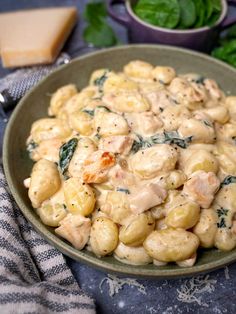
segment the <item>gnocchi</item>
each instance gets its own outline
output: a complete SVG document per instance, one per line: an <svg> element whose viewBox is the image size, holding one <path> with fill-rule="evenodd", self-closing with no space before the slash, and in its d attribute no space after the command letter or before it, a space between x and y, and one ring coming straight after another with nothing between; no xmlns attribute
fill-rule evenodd
<svg viewBox="0 0 236 314"><path fill-rule="evenodd" d="M122 71L116 72L103 68L96 70L90 75L89 84L79 91L74 84L64 85L52 94L48 111L49 117L41 118L33 123L26 143L29 156L35 163L30 176L23 181L31 203L43 223L55 229L56 234L72 244L76 249L92 251L99 258L112 255L120 262L135 265L144 265L152 263L158 268L172 261L181 267L191 267L197 260L198 248L217 248L226 252L236 247L236 96L226 96L215 81L193 73L179 74L171 66L153 65L142 60L133 60L124 66Z"/></svg>

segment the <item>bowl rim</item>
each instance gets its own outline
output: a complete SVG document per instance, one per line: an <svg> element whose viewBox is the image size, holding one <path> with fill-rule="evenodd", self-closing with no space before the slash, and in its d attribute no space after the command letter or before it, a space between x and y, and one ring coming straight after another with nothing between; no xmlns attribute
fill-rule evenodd
<svg viewBox="0 0 236 314"><path fill-rule="evenodd" d="M176 34L183 34L181 35L188 34L194 34L213 29L219 26L223 21L226 17L228 10L228 4L226 0L221 0L222 8L221 13L217 21L211 26L203 26L199 28L193 29L171 29L153 25L146 22L137 16L134 12L131 5L131 1L129 0L125 0L126 8L128 12L132 17L137 22L148 28L152 28L150 29L156 30L167 33Z"/></svg>
<svg viewBox="0 0 236 314"><path fill-rule="evenodd" d="M51 244L64 254L72 258L73 259L99 269L103 271L117 274L122 276L126 276L144 278L162 279L179 278L195 275L200 273L209 272L227 265L236 261L236 251L231 251L228 256L225 256L216 261L212 261L203 265L194 265L193 267L185 268L164 269L160 268L152 269L143 269L142 266L135 266L128 264L113 264L106 261L106 257L101 259L95 256L92 256L82 251L77 250L56 235L49 231L43 223L33 215L33 210L24 204L13 181L12 175L10 171L10 166L8 158L9 150L9 143L8 139L15 121L18 117L18 113L24 105L25 101L30 97L32 92L44 84L47 79L61 72L69 64L66 64L55 70L48 75L29 91L20 101L13 112L10 118L5 131L3 143L3 162L4 172L11 192L19 208L25 217L42 236ZM136 48L155 49L163 49L181 52L193 56L207 60L223 67L227 70L234 71L236 76L236 69L223 62L204 54L186 49L171 46L163 45L135 44L137 45L126 45L104 49L87 54L84 55L72 60L69 65L73 64L77 62L96 55L102 55L109 51L109 52Z"/></svg>

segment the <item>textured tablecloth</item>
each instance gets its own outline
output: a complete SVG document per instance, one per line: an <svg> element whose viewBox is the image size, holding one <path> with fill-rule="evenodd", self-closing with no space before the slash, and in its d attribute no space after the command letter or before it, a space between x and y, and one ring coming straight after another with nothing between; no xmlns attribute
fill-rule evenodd
<svg viewBox="0 0 236 314"><path fill-rule="evenodd" d="M95 307L92 299L85 295L78 285L66 263L65 259L61 253L46 242L31 226L24 218L8 190L8 188L1 167L0 170L0 314L31 313L69 313L90 314L95 313Z"/></svg>

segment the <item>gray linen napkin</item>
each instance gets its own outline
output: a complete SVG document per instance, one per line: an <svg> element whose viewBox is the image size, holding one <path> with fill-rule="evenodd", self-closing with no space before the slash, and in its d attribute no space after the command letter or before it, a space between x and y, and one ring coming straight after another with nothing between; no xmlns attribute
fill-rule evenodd
<svg viewBox="0 0 236 314"><path fill-rule="evenodd" d="M23 216L8 190L7 184L1 167L0 170L0 314L31 313L40 313L44 314L51 313L90 314L95 313L95 307L92 299L85 295L76 282L61 253L46 242L31 226Z"/></svg>

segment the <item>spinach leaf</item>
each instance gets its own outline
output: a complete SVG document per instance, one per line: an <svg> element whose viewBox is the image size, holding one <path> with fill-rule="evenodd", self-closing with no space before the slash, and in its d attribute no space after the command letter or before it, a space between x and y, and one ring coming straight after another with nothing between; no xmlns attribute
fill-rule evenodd
<svg viewBox="0 0 236 314"><path fill-rule="evenodd" d="M130 194L130 191L129 190L124 188L119 188L119 187L115 190L121 192L122 192L126 194Z"/></svg>
<svg viewBox="0 0 236 314"><path fill-rule="evenodd" d="M64 144L60 147L59 156L59 167L63 175L65 174L68 168L70 162L72 158L78 143L78 139L77 138L73 138L68 141L68 142Z"/></svg>
<svg viewBox="0 0 236 314"><path fill-rule="evenodd" d="M220 188L222 188L224 186L234 183L236 183L236 176L233 176L229 175L227 176L226 176L222 182L221 181Z"/></svg>
<svg viewBox="0 0 236 314"><path fill-rule="evenodd" d="M194 0L196 10L197 20L196 18L196 23L194 25L195 28L199 28L203 26L205 21L205 6L203 0Z"/></svg>
<svg viewBox="0 0 236 314"><path fill-rule="evenodd" d="M88 43L92 44L96 47L106 47L111 46L117 44L117 39L113 30L106 22L107 13L106 8L103 0L99 2L95 2L87 4L85 9L84 16L87 22L88 22L88 26L84 29L83 36L84 40Z"/></svg>
<svg viewBox="0 0 236 314"><path fill-rule="evenodd" d="M32 140L28 143L26 150L27 148L27 150L29 154L30 156L31 154L32 153L34 149L38 147L38 144L36 143Z"/></svg>
<svg viewBox="0 0 236 314"><path fill-rule="evenodd" d="M94 110L83 109L82 111L90 115L90 116L94 116Z"/></svg>
<svg viewBox="0 0 236 314"><path fill-rule="evenodd" d="M141 149L145 149L157 144L174 144L182 148L187 148L189 144L192 140L193 136L191 136L184 138L180 137L180 136L177 131L173 131L169 132L164 131L163 133L154 135L148 138L143 138L142 136L137 134L137 140L134 140L131 150L134 154L135 153Z"/></svg>
<svg viewBox="0 0 236 314"><path fill-rule="evenodd" d="M224 61L230 64L235 67L236 67L236 38L224 42L223 41L222 46L216 48L211 52L212 56Z"/></svg>
<svg viewBox="0 0 236 314"><path fill-rule="evenodd" d="M94 80L94 85L98 86L99 88L99 92L103 92L103 85L107 78L108 78L107 76L107 72L108 74L109 70L108 70L104 71L104 72L102 76Z"/></svg>
<svg viewBox="0 0 236 314"><path fill-rule="evenodd" d="M177 25L179 21L180 17L180 9L179 5L178 0L139 0L133 9L134 9L135 14L143 20L151 24L162 27L169 28L175 28Z"/></svg>
<svg viewBox="0 0 236 314"><path fill-rule="evenodd" d="M95 27L92 25L87 26L83 33L83 37L86 42L91 44L91 43L96 47L108 47L116 44L117 40L115 35L111 27L108 25L104 23L97 23L99 24Z"/></svg>
<svg viewBox="0 0 236 314"><path fill-rule="evenodd" d="M180 21L178 27L178 28L185 29L190 27L195 23L196 19L196 8L193 0L179 0L180 12Z"/></svg>

